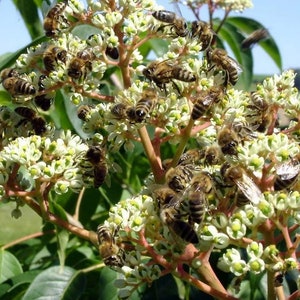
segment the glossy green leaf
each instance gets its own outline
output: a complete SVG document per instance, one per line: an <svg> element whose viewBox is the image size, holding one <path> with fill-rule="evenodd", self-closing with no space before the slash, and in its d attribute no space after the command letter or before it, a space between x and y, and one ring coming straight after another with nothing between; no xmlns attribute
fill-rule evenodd
<svg viewBox="0 0 300 300"><path fill-rule="evenodd" d="M35 300L39 299L50 300L55 299L66 300L70 300L79 299L80 295L84 292L86 282L84 274L80 272L76 272L76 270L69 267L65 267L62 269L56 266L55 267L51 267L46 270L42 272L37 276L29 287L22 300Z"/></svg>
<svg viewBox="0 0 300 300"><path fill-rule="evenodd" d="M248 89L252 83L253 69L253 63L252 54L250 50L246 51L241 51L240 45L244 37L239 31L237 27L229 23L224 23L219 32L218 31L218 36L227 43L234 55L236 60L241 66L243 71L240 75L239 83L243 84L244 88Z"/></svg>
<svg viewBox="0 0 300 300"><path fill-rule="evenodd" d="M231 17L226 20L226 23L233 25L237 28L242 32L248 34L249 34L256 30L260 28L265 28L262 24L255 20L249 18L243 17ZM279 49L275 41L272 37L272 35L267 39L260 42L259 41L259 46L261 46L264 50L272 59L276 65L281 71L282 69L282 61Z"/></svg>
<svg viewBox="0 0 300 300"><path fill-rule="evenodd" d="M108 267L104 267L101 271L99 279L98 288L99 299L112 300L117 300L118 298L118 290L115 286L114 284L116 279L117 279L117 273L109 268Z"/></svg>
<svg viewBox="0 0 300 300"><path fill-rule="evenodd" d="M34 0L13 0L13 1L20 13L24 21L27 28L32 39L34 39L44 34L43 29L38 13L38 9L36 4Z"/></svg>
<svg viewBox="0 0 300 300"><path fill-rule="evenodd" d="M7 251L1 249L0 252L0 282L3 282L10 278L22 273L23 271L21 265L18 260L14 255Z"/></svg>

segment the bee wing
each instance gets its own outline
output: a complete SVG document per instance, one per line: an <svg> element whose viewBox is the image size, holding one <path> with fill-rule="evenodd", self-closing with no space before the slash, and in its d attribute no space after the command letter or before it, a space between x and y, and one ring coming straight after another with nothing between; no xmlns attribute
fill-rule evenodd
<svg viewBox="0 0 300 300"><path fill-rule="evenodd" d="M293 161L291 161L282 164L276 168L276 173L280 178L282 180L288 180L293 178L299 174L300 170L300 164L295 165Z"/></svg>
<svg viewBox="0 0 300 300"><path fill-rule="evenodd" d="M262 198L263 200L263 195L259 188L257 186L250 177L249 177L245 174L244 173L242 179L238 180L235 180L235 182L238 187L242 192L253 204L257 205Z"/></svg>
<svg viewBox="0 0 300 300"><path fill-rule="evenodd" d="M229 62L230 60L231 65L235 67L239 74L240 73L243 71L242 67L236 60L229 56L228 57Z"/></svg>
<svg viewBox="0 0 300 300"><path fill-rule="evenodd" d="M214 104L214 99L215 101L214 97L210 96L212 95L209 95L205 96L202 103L206 106L210 106L213 102Z"/></svg>

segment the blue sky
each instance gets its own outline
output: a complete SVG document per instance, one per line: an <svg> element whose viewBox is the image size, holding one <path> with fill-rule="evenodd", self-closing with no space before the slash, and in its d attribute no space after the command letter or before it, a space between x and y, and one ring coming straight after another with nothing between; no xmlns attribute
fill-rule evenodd
<svg viewBox="0 0 300 300"><path fill-rule="evenodd" d="M254 7L251 9L247 9L243 14L237 13L239 15L252 18L263 24L271 33L278 45L282 56L283 65L284 69L291 68L300 68L300 0L288 0L284 1L268 0L253 0ZM1 39L0 48L0 55L7 52L12 52L27 44L31 40L24 26L22 19L15 8L11 0L0 0L0 35ZM257 46L254 49L254 72L258 74L266 74L279 73L278 69L271 59ZM173 10L172 4L165 0L158 0L158 3L164 6L169 10ZM187 20L189 17L183 9L183 15Z"/></svg>

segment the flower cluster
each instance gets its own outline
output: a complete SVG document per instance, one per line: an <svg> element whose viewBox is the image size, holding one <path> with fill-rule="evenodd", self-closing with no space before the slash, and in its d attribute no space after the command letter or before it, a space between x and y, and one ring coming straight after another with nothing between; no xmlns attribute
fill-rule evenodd
<svg viewBox="0 0 300 300"><path fill-rule="evenodd" d="M77 0L58 2L50 11L44 21L45 33L51 40L31 48L16 61L15 68L3 70L1 74L2 85L12 97L16 109L1 107L0 195L2 199L16 200L17 208L13 212L13 217L19 217L19 207L24 199L51 201L47 195L52 189L58 196L71 190L77 193L85 187L100 187L107 178L107 174L120 169L116 153L132 152L138 144L144 147L151 169L145 177L149 178L139 193L111 207L108 218L97 230L99 252L105 264L123 275L115 284L120 288L120 298L128 298L141 283L150 283L169 273L204 289L198 277L208 282L215 277L208 258L212 252L220 253L219 268L241 278L249 273L260 274L266 271L285 273L297 267L295 250L299 241L292 242L300 219L299 174L300 170L299 141L299 95L294 86L295 74L289 70L264 80L253 92L237 90L234 86L239 78L240 66L222 49L216 48L215 39L216 34L208 23L200 21L189 22L172 12L161 10L152 0L134 1L87 1L87 9ZM47 123L49 111L63 99L69 108L66 113L89 139L85 141L70 131L56 130L54 125ZM252 6L251 1L188 1L191 7L207 4L227 10L243 10ZM159 57L147 62L149 43L155 43L155 39L163 41ZM92 32L88 35L77 25L88 25ZM275 245L276 240L286 245L280 251ZM184 265L190 265L190 273L186 273ZM281 123L282 116L286 117L285 125ZM290 224L296 225L288 232ZM160 152L166 148L168 154Z"/></svg>

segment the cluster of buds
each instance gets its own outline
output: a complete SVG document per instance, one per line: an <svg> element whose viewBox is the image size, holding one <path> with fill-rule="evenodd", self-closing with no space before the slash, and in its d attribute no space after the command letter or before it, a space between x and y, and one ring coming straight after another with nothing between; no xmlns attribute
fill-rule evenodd
<svg viewBox="0 0 300 300"><path fill-rule="evenodd" d="M44 21L45 34L53 39L29 49L19 57L15 67L1 71L2 84L17 107L13 110L3 107L0 112L0 121L3 125L0 156L1 172L0 190L2 198L17 200L17 209L23 196L49 201L47 195L52 188L58 194L66 193L69 189L77 193L84 187L101 187L109 170L108 164L117 166L114 154L121 149L131 151L139 142L143 145L152 170L142 191L129 199L123 200L111 208L108 219L97 230L99 252L105 264L124 275L117 283L121 298L127 298L143 283L149 283L169 273L193 284L207 293L227 295L221 284L214 276L208 260L211 253L221 251L219 267L241 278L249 272L259 274L267 272L284 274L297 268L296 251L300 240L295 234L300 218L299 174L300 170L299 145L299 94L293 86L295 74L291 71L266 79L252 92L235 89L241 67L222 49L216 48L217 34L208 23L201 21L189 22L170 11L162 10L151 0L135 1L89 1L86 10L78 0L66 0L56 4L48 13ZM83 121L82 130L92 139L85 141L72 133L57 130L40 115L51 109L60 98L56 96L58 90L77 107L77 117ZM166 50L160 57L145 65L141 47L155 39L165 39L169 42ZM221 8L241 10L251 6L250 1L212 1ZM174 146L174 156L163 159L159 154L165 144ZM76 35L77 25L89 25L91 35ZM272 248L275 241L284 241L286 248L281 252ZM249 260L243 258L240 249L246 249ZM17 134L7 128L12 124L18 128ZM185 263L192 268L188 274L184 268ZM282 124L280 115L287 118L286 124ZM202 5L204 1L195 1L193 5ZM149 132L154 132L152 141Z"/></svg>

